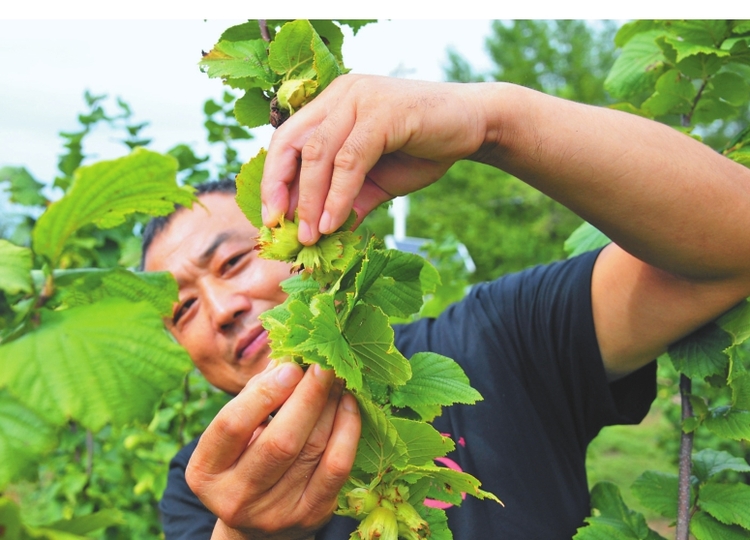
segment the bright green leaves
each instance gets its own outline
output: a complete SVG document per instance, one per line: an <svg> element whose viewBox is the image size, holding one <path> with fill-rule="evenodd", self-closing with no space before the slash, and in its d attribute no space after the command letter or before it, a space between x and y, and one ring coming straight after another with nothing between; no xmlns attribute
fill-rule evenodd
<svg viewBox="0 0 750 540"><path fill-rule="evenodd" d="M42 311L42 324L38 329L0 347L0 363L4 366L0 378L0 387L7 387L24 404L52 423L61 424L70 419L75 419L88 428L97 430L109 422L121 425L132 420L148 421L159 397L185 375L191 364L184 350L165 336L162 320L148 303L133 303L116 297L62 311Z"/></svg>
<svg viewBox="0 0 750 540"><path fill-rule="evenodd" d="M750 531L750 486L743 484L720 484L708 483L701 488L700 495L700 508L722 523L729 525L736 524Z"/></svg>
<svg viewBox="0 0 750 540"><path fill-rule="evenodd" d="M6 190L10 193L9 201L27 206L42 206L46 204L47 200L41 193L44 184L36 181L26 169L21 167L0 167L0 183L7 182L8 184Z"/></svg>
<svg viewBox="0 0 750 540"><path fill-rule="evenodd" d="M589 251L597 249L610 243L610 239L591 224L585 222L575 230L565 242L564 248L570 258Z"/></svg>
<svg viewBox="0 0 750 540"><path fill-rule="evenodd" d="M254 227L259 230L263 227L261 212L261 207L260 186L267 152L262 148L255 157L243 165L238 176L236 178L237 191L236 200L240 208Z"/></svg>
<svg viewBox="0 0 750 540"><path fill-rule="evenodd" d="M736 457L724 451L719 451L711 449L705 449L693 455L693 474L701 483L705 482L714 476L725 471L746 472L750 472L750 467L744 459Z"/></svg>
<svg viewBox="0 0 750 540"><path fill-rule="evenodd" d="M615 97L629 102L639 114L661 118L680 114L682 124L708 124L714 121L734 118L740 113L750 94L750 83L734 68L738 64L747 64L750 57L748 47L749 33L746 27L729 21L713 20L692 20L688 21L637 22L625 25L618 34L617 44L623 48L605 83L607 90ZM621 103L617 108L626 109Z"/></svg>
<svg viewBox="0 0 750 540"><path fill-rule="evenodd" d="M41 456L55 447L57 442L56 430L35 413L22 405L5 390L0 390L0 462L4 463L0 471L0 491L12 480L27 472L35 471L32 467Z"/></svg>
<svg viewBox="0 0 750 540"><path fill-rule="evenodd" d="M194 198L188 188L178 188L175 182L177 163L173 158L138 148L129 156L80 168L76 171L73 184L66 196L51 205L39 219L33 233L33 247L37 255L44 256L53 267L57 266L66 243L76 231L92 223L101 228L110 228L123 223L128 214L139 212L155 215L164 215L173 211L175 204L190 206Z"/></svg>
<svg viewBox="0 0 750 540"><path fill-rule="evenodd" d="M29 293L33 291L33 286L31 276L31 271L33 263L33 258L31 250L27 248L16 246L5 240L0 239L0 290L11 295L22 293Z"/></svg>
<svg viewBox="0 0 750 540"><path fill-rule="evenodd" d="M674 474L652 471L646 471L635 481L631 488L634 494L643 505L657 512L663 516L669 518L675 518L677 514L678 476Z"/></svg>
<svg viewBox="0 0 750 540"><path fill-rule="evenodd" d="M246 89L246 94L236 102L235 115L239 123L252 128L271 122L276 128L289 115L296 111L326 87L338 76L346 71L341 60L341 50L343 35L340 28L332 21L295 20L287 22L276 31L277 23L269 23L265 30L270 41L265 40L258 22L249 22L229 29L211 51L198 63L206 70L209 77L221 77L230 87Z"/></svg>
<svg viewBox="0 0 750 540"><path fill-rule="evenodd" d="M409 461L407 448L404 442L399 436L398 431L383 410L369 400L360 398L359 403L362 416L362 433L356 456L354 467L368 473L372 473L377 476L381 476L391 467L402 468L406 467Z"/></svg>

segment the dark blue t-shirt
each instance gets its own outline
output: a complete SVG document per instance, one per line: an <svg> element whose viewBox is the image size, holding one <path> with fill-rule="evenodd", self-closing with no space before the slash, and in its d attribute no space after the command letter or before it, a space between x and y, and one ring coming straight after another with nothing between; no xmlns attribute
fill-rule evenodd
<svg viewBox="0 0 750 540"><path fill-rule="evenodd" d="M396 345L407 358L417 352L432 351L453 358L462 366L473 385L485 398L474 406L455 405L446 409L433 425L456 442L456 449L439 463L471 473L482 481L482 488L495 493L506 506L468 496L461 506L446 509L455 540L486 538L529 540L569 540L589 513L589 498L585 467L586 446L605 425L639 422L647 412L655 395L655 363L613 383L608 384L597 344L592 317L590 286L591 274L597 251L570 260L533 268L473 287L469 295L435 319L425 319L396 328ZM184 470L197 441L190 443L171 462L168 485L160 505L167 540L209 538L216 519L190 491L184 480ZM315 538L321 540L347 540L357 523L353 520L336 516Z"/></svg>

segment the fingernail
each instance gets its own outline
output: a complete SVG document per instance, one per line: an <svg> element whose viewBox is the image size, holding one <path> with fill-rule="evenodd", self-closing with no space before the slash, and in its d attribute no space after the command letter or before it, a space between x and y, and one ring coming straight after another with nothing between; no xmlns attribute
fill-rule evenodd
<svg viewBox="0 0 750 540"><path fill-rule="evenodd" d="M279 366L276 375L276 379L280 386L287 388L294 386L299 380L298 368L291 362L287 362Z"/></svg>
<svg viewBox="0 0 750 540"><path fill-rule="evenodd" d="M262 220L264 224L266 224L268 219L268 210L266 205L262 204L261 210Z"/></svg>
<svg viewBox="0 0 750 540"><path fill-rule="evenodd" d="M312 235L311 230L309 224L305 221L301 220L299 224L298 233L298 238L301 243L309 243L312 239Z"/></svg>
<svg viewBox="0 0 750 540"><path fill-rule="evenodd" d="M331 370L325 370L322 366L318 364L314 364L311 368L314 374L318 379L322 381L327 382L330 377L331 379L333 375Z"/></svg>
<svg viewBox="0 0 750 540"><path fill-rule="evenodd" d="M319 229L323 234L328 234L334 231L330 230L332 218L328 211L324 211L320 219L319 224Z"/></svg>
<svg viewBox="0 0 750 540"><path fill-rule="evenodd" d="M345 411L352 413L358 413L359 411L358 406L356 400L353 395L349 394L350 393L346 393L342 396L342 400L341 402L343 407Z"/></svg>

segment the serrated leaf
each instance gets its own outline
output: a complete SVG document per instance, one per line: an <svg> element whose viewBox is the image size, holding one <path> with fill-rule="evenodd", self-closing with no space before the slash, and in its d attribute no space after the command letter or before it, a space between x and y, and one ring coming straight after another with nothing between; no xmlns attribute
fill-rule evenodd
<svg viewBox="0 0 750 540"><path fill-rule="evenodd" d="M693 124L706 124L716 121L714 120L728 119L732 118L738 114L738 108L712 95L712 92L706 91L697 105L694 113L692 117Z"/></svg>
<svg viewBox="0 0 750 540"><path fill-rule="evenodd" d="M137 212L152 215L165 215L174 211L174 204L190 206L195 199L190 188L181 188L176 184L177 162L173 157L138 148L128 156L110 161L104 161L76 170L71 188L63 198L52 204L38 220L33 232L33 245L35 253L46 257L54 268L57 264L66 242L77 229L92 223L101 228L110 228L123 223L128 215Z"/></svg>
<svg viewBox="0 0 750 540"><path fill-rule="evenodd" d="M342 74L339 65L340 60L333 54L329 48L323 41L317 32L313 31L312 42L312 48L314 55L313 67L317 75L317 86L316 95L321 92L337 77Z"/></svg>
<svg viewBox="0 0 750 540"><path fill-rule="evenodd" d="M168 272L137 273L120 268L111 269L87 269L55 272L55 282L57 289L56 298L66 307L73 307L98 301L104 298L117 297L134 302L145 301L150 303L162 317L168 317L172 315L174 303L178 300L178 286L173 276Z"/></svg>
<svg viewBox="0 0 750 540"><path fill-rule="evenodd" d="M312 350L325 357L335 371L337 376L345 380L349 389L357 391L362 389L362 366L361 359L355 353L344 335L336 314L333 297L329 295L319 295L312 299L310 308L313 315L311 324L312 328L309 340L299 347L303 350L308 351Z"/></svg>
<svg viewBox="0 0 750 540"><path fill-rule="evenodd" d="M482 399L481 394L471 387L468 378L458 364L450 358L434 353L425 352L414 354L410 360L412 372L412 377L405 385L395 389L391 396L391 403L398 408L409 407L422 416L423 420L430 421L435 416L433 413L436 407L445 406L457 403L472 404Z"/></svg>
<svg viewBox="0 0 750 540"><path fill-rule="evenodd" d="M717 320L717 324L723 329L734 337L735 344L741 344L750 337L750 302L745 300L736 306Z"/></svg>
<svg viewBox="0 0 750 540"><path fill-rule="evenodd" d="M729 385L732 389L732 407L735 409L746 410L746 411L750 410L750 372L743 372L733 378Z"/></svg>
<svg viewBox="0 0 750 540"><path fill-rule="evenodd" d="M729 470L739 472L750 472L750 466L743 458L734 456L728 452L711 449L704 449L694 454L692 458L693 462L693 474L698 478L700 482L705 482L710 478L724 471Z"/></svg>
<svg viewBox="0 0 750 540"><path fill-rule="evenodd" d="M388 316L407 317L418 312L422 305L424 292L422 280L422 272L425 265L425 259L418 255L392 250L389 253L388 262L381 276L372 286L363 299L367 302L380 307ZM425 274L425 285L429 285L430 278L435 276L427 270ZM436 279L439 281L439 274Z"/></svg>
<svg viewBox="0 0 750 540"><path fill-rule="evenodd" d="M0 346L0 364L4 365L0 377L0 386L6 386L23 403L51 423L58 424L74 419L87 428L97 430L109 422L119 426L134 420L149 421L156 404L164 392L179 385L183 377L192 366L187 354L165 331L162 320L150 304L144 302L134 303L117 298L109 298L99 302L62 311L41 310L41 325L35 330L9 343Z"/></svg>
<svg viewBox="0 0 750 540"><path fill-rule="evenodd" d="M409 459L408 464L413 465L423 465L432 462L435 458L444 456L456 447L450 438L442 436L434 427L424 422L398 418L390 418L391 422L396 429L401 439L407 447Z"/></svg>
<svg viewBox="0 0 750 540"><path fill-rule="evenodd" d="M248 41L262 39L259 25L256 20L251 20L251 21L230 27L224 31L220 37L219 41ZM271 32L272 28L269 28L269 32Z"/></svg>
<svg viewBox="0 0 750 540"><path fill-rule="evenodd" d="M714 375L725 373L729 359L724 351L731 346L733 341L732 337L715 323L710 323L670 347L668 353L675 369L691 378L705 378Z"/></svg>
<svg viewBox="0 0 750 540"><path fill-rule="evenodd" d="M428 497L453 504L457 506L461 505L464 493L479 499L489 499L498 503L502 504L496 495L481 489L481 482L469 473L431 464L422 466L409 465L400 471L394 471L392 476L408 483L413 483L424 478L430 478L432 486Z"/></svg>
<svg viewBox="0 0 750 540"><path fill-rule="evenodd" d="M12 295L20 293L29 293L33 291L33 285L31 275L31 271L33 264L33 256L31 250L28 248L17 246L6 240L0 239L0 290Z"/></svg>
<svg viewBox="0 0 750 540"><path fill-rule="evenodd" d="M312 79L314 71L313 67L314 55L312 45L315 32L309 21L302 19L284 24L269 47L268 64L277 74L284 75L286 79Z"/></svg>
<svg viewBox="0 0 750 540"><path fill-rule="evenodd" d="M344 36L341 28L332 21L328 20L309 20L316 32L324 41L326 46L335 57L339 63L343 62L342 52L342 48L344 40Z"/></svg>
<svg viewBox="0 0 750 540"><path fill-rule="evenodd" d="M697 92L691 81L681 75L680 71L675 68L664 73L656 82L656 91L642 104L641 108L652 116L660 116L668 114L686 114L690 112L692 107L693 101Z"/></svg>
<svg viewBox="0 0 750 540"><path fill-rule="evenodd" d="M364 19L348 20L336 19L335 21L340 24L348 26L352 29L353 35L357 36L356 35L361 28L369 24L377 22L377 19L370 19L372 20Z"/></svg>
<svg viewBox="0 0 750 540"><path fill-rule="evenodd" d="M304 279L303 274L297 274L281 282L281 287L283 291L290 295L306 295L310 293L315 293L320 292L320 287L313 279Z"/></svg>
<svg viewBox="0 0 750 540"><path fill-rule="evenodd" d="M268 55L266 51L268 45L263 39L256 39L245 41L219 41L211 51L200 60L199 65L206 68L208 76L212 78L219 77L232 79L243 78L245 83L252 81L252 85L264 89L269 89L278 81L278 77L268 68Z"/></svg>
<svg viewBox="0 0 750 540"><path fill-rule="evenodd" d="M677 37L667 36L664 40L673 47L677 54L676 59L678 63L688 57L698 55L714 56L720 58L729 56L729 52L715 47L711 44L703 44L686 41Z"/></svg>
<svg viewBox="0 0 750 540"><path fill-rule="evenodd" d="M420 515L426 520L429 526L431 540L453 540L453 535L448 525L447 516L444 510L437 508L433 508L422 506L419 510Z"/></svg>
<svg viewBox="0 0 750 540"><path fill-rule="evenodd" d="M11 202L27 206L43 206L47 203L47 199L41 194L41 189L45 186L40 182L36 181L26 169L22 167L2 167L0 170L0 183L5 182L9 183L7 190L10 194L9 200Z"/></svg>
<svg viewBox="0 0 750 540"><path fill-rule="evenodd" d="M744 410L736 410L730 407L720 407L712 410L711 415L704 420L704 425L712 432L719 436L736 440L750 440L750 411Z"/></svg>
<svg viewBox="0 0 750 540"><path fill-rule="evenodd" d="M705 512L699 510L692 515L690 522L690 531L697 540L747 540L749 532L735 525L725 525L715 519Z"/></svg>
<svg viewBox="0 0 750 540"><path fill-rule="evenodd" d="M401 385L408 381L412 374L411 366L404 356L396 349L393 342L394 335L387 316L379 308L365 304L359 304L354 307L344 328L344 336L363 371L362 375L393 386Z"/></svg>
<svg viewBox="0 0 750 540"><path fill-rule="evenodd" d="M709 483L701 487L698 502L700 508L724 524L734 524L739 525L746 529L750 529L750 486L740 483L725 484Z"/></svg>
<svg viewBox="0 0 750 540"><path fill-rule="evenodd" d="M11 481L30 471L30 466L39 460L41 456L55 448L57 444L56 430L36 414L21 404L5 390L0 389L0 461L3 465L0 469L0 491Z"/></svg>
<svg viewBox="0 0 750 540"><path fill-rule="evenodd" d="M564 248L570 258L577 256L586 252L601 248L610 243L610 239L595 227L589 223L585 222L574 231L564 243Z"/></svg>
<svg viewBox="0 0 750 540"><path fill-rule="evenodd" d="M618 486L608 482L599 482L591 489L591 498L592 516L586 519L590 526L579 529L573 540L596 540L605 538L635 540L654 540L663 538L648 527L643 515L628 508L623 501Z"/></svg>
<svg viewBox="0 0 750 540"><path fill-rule="evenodd" d="M665 473L654 471L646 471L638 477L631 487L632 492L641 503L646 507L657 512L665 517L672 518L676 518L678 502L678 484L679 480L676 474Z"/></svg>
<svg viewBox="0 0 750 540"><path fill-rule="evenodd" d="M260 230L263 226L261 208L261 197L260 188L265 160L267 153L265 149L261 149L256 156L246 163L242 165L240 172L235 179L237 191L236 200L238 205L244 214L254 227Z"/></svg>
<svg viewBox="0 0 750 540"><path fill-rule="evenodd" d="M656 42L656 38L663 35L663 31L653 30L636 34L630 38L623 48L621 53L614 63L604 83L607 91L615 98L622 99L648 91L652 91L656 81L664 70L662 51Z"/></svg>
<svg viewBox="0 0 750 540"><path fill-rule="evenodd" d="M402 468L408 463L408 453L405 444L399 437L396 429L386 416L384 412L363 396L357 395L362 418L362 428L360 440L357 451L354 467L363 471L380 475L390 467Z"/></svg>
<svg viewBox="0 0 750 540"><path fill-rule="evenodd" d="M247 90L243 96L235 102L234 113L236 119L240 124L249 128L253 128L269 124L270 106L270 102L265 96L263 92L260 88L252 88Z"/></svg>

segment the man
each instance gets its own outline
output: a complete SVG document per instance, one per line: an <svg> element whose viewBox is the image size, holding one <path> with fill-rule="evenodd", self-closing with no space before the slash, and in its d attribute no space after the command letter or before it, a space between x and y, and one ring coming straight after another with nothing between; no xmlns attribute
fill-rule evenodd
<svg viewBox="0 0 750 540"><path fill-rule="evenodd" d="M559 200L607 233L615 242L600 251L563 263L537 268L475 288L469 297L436 321L423 321L398 329L397 346L407 357L420 350L433 350L457 359L486 400L473 408L451 407L435 424L459 443L448 464L475 474L506 503L506 508L471 499L447 512L456 538L570 538L588 511L584 461L586 446L604 424L640 421L655 391L652 360L673 343L750 295L750 171L671 129L624 113L577 104L504 83L445 84L345 75L276 131L267 156L262 187L264 220L268 226L297 209L301 220L299 239L308 244L340 226L353 208L361 218L381 202L434 182L458 159L474 159L502 168ZM355 404L324 370L313 367L304 374L294 364L266 365L267 342L256 315L283 300L275 284L287 275L283 266L256 258L251 229L225 194L202 194L203 208L177 211L144 253L146 270L172 270L180 284L180 299L169 327L210 381L237 396L217 416L197 443L176 460L163 506L168 523L202 522L218 538L345 538L353 526L337 517L325 526L355 456L359 422Z"/></svg>

